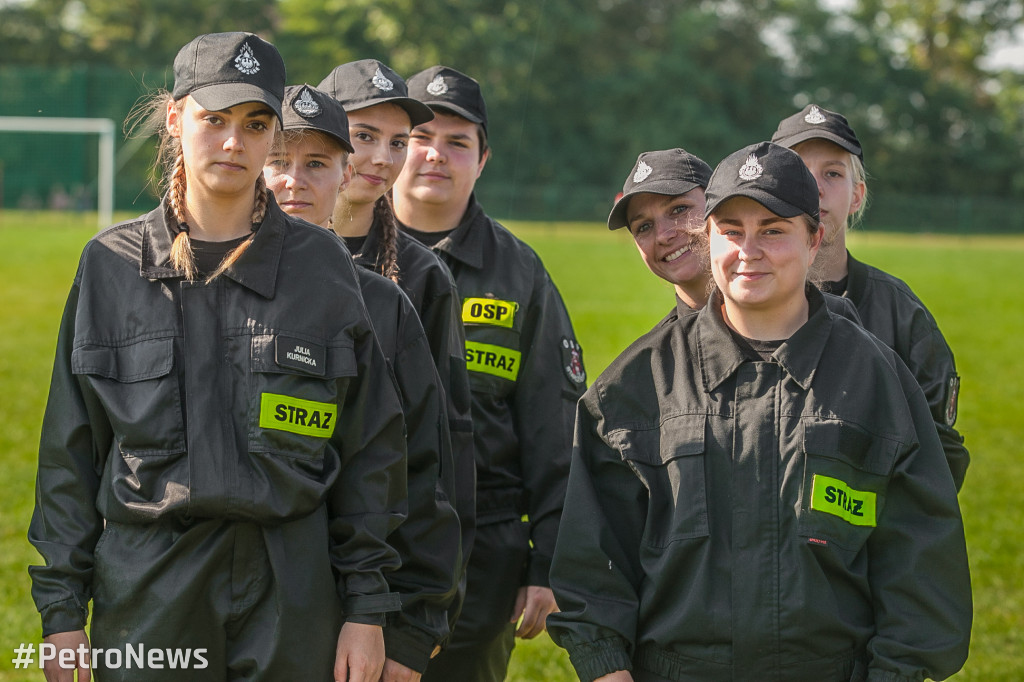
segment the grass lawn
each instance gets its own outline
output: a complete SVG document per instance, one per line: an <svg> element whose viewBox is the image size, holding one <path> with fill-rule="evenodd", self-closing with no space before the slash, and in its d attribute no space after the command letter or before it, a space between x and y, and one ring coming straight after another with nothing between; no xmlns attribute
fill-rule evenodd
<svg viewBox="0 0 1024 682"><path fill-rule="evenodd" d="M904 278L932 310L956 355L963 386L958 425L974 458L961 496L974 584L975 618L970 659L956 680L1024 680L1024 512L1019 501L1024 462L1016 450L1024 439L1024 358L1012 349L1024 335L1019 264L1024 255L1024 237L940 237L861 233L851 236L851 250L859 258ZM94 218L0 212L0 319L4 333L0 335L0 454L8 490L0 501L0 682L43 679L39 671L13 671L13 650L20 642L39 642L38 618L31 600L26 566L39 560L25 538L32 507L36 451L58 322L81 248L94 232ZM595 377L626 345L664 316L674 302L670 287L647 272L624 231L609 233L601 224L531 224L511 224L512 229L538 250L567 301L590 377ZM561 682L575 679L565 655L544 636L516 648L509 679L515 682Z"/></svg>

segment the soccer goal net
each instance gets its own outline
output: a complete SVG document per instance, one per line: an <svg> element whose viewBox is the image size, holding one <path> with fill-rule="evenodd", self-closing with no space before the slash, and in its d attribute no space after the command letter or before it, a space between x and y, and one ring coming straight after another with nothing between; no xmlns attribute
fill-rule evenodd
<svg viewBox="0 0 1024 682"><path fill-rule="evenodd" d="M98 225L101 229L111 224L113 220L114 178L115 125L113 120L97 118L28 117L10 116L0 116L0 131L19 132L86 134L99 134L97 189Z"/></svg>

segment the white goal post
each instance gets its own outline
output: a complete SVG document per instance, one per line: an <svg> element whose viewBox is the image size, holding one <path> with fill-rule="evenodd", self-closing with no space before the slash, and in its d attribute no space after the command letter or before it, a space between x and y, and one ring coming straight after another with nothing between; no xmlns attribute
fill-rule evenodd
<svg viewBox="0 0 1024 682"><path fill-rule="evenodd" d="M99 134L99 142L97 194L98 225L101 229L111 224L113 220L114 174L114 136L116 128L113 120L98 118L26 117L0 116L0 131L21 132Z"/></svg>

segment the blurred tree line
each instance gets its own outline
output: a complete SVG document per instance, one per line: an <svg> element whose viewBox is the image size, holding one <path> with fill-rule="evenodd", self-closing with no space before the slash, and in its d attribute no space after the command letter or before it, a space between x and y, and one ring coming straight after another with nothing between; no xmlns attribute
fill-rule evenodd
<svg viewBox="0 0 1024 682"><path fill-rule="evenodd" d="M741 146L770 137L779 120L811 102L845 113L863 141L871 191L930 196L1019 197L1024 189L1023 73L985 69L986 57L1024 23L1023 0L701 0L447 0L427 3L407 0L0 0L0 69L17 66L115 69L141 91L170 84L170 65L178 48L200 32L249 29L276 44L286 59L290 82L315 84L338 63L369 57L381 59L406 76L434 63L445 63L478 78L487 98L494 155L479 184L492 213L504 217L601 219L639 152L682 145L712 164ZM127 167L144 166L148 159L133 159ZM0 89L0 116L6 112Z"/></svg>

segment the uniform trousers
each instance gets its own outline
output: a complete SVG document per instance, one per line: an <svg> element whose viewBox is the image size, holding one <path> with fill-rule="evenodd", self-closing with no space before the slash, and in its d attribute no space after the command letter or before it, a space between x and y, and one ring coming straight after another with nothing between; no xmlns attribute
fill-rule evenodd
<svg viewBox="0 0 1024 682"><path fill-rule="evenodd" d="M275 526L215 519L188 522L166 521L142 525L107 523L96 547L91 647L105 650L92 662L98 682L144 682L188 679L193 682L332 680L337 638L341 623L341 608L328 554L328 528L324 507L308 516ZM177 665L172 669L167 650L177 650ZM128 653L136 655L144 648L142 665ZM181 665L187 649L189 657L185 670Z"/></svg>
<svg viewBox="0 0 1024 682"><path fill-rule="evenodd" d="M518 590L522 586L529 550L529 525L517 519L478 525L467 572L467 585L465 602L449 643L443 652L430 662L421 682L500 682L506 679L508 665L514 645L515 624L509 622Z"/></svg>

